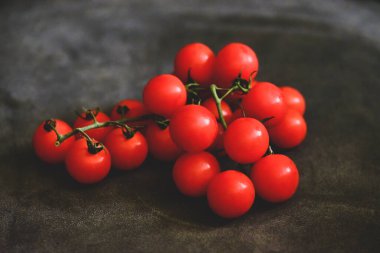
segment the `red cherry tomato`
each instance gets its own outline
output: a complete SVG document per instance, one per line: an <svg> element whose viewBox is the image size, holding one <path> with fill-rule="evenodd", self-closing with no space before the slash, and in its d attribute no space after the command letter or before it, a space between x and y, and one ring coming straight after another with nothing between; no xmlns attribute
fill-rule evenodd
<svg viewBox="0 0 380 253"><path fill-rule="evenodd" d="M143 95L143 101L145 106L147 110L151 112L165 117L170 118L175 111L180 107L185 105L187 96L185 87L180 79L173 75L168 74L164 74L152 78L144 88Z"/></svg>
<svg viewBox="0 0 380 253"><path fill-rule="evenodd" d="M212 150L220 150L224 149L223 138L224 133L224 129L222 125L219 122L218 124L218 130L217 137L216 137L214 142L210 148Z"/></svg>
<svg viewBox="0 0 380 253"><path fill-rule="evenodd" d="M212 145L217 135L218 129L217 122L214 115L208 110L204 107L199 105L186 105L175 112L170 122L170 133L173 140L179 147L186 151L191 152L197 152L202 151L206 149Z"/></svg>
<svg viewBox="0 0 380 253"><path fill-rule="evenodd" d="M122 100L113 107L111 114L111 120L118 120L122 118L135 118L143 116L148 114L148 112L145 108L143 103L141 101L134 99L124 99L126 100ZM137 126L144 126L146 125L148 121L146 120L140 120L142 121L138 121L128 122L128 126L134 127Z"/></svg>
<svg viewBox="0 0 380 253"><path fill-rule="evenodd" d="M259 196L266 200L270 202L282 202L291 198L294 194L298 186L299 180L299 174L296 166L291 159L284 155L276 154L272 154L274 155L269 155L261 159L256 163L255 163L251 169L251 178L255 186L256 191Z"/></svg>
<svg viewBox="0 0 380 253"><path fill-rule="evenodd" d="M232 115L231 122L236 120L237 119L244 117L244 116L243 112L241 108L239 108L235 110Z"/></svg>
<svg viewBox="0 0 380 253"><path fill-rule="evenodd" d="M221 49L217 55L216 59L215 68L215 81L218 86L226 88L231 86L234 80L241 74L241 78L248 80L252 77L253 78L256 76L259 66L258 60L255 52L248 46L241 43L230 43Z"/></svg>
<svg viewBox="0 0 380 253"><path fill-rule="evenodd" d="M210 181L218 174L220 170L218 161L214 156L209 153L205 152L201 152L197 153L187 153L180 156L177 160L174 165L173 172L173 178L176 185L179 190L184 194L188 196L195 197L202 196L206 194L207 187Z"/></svg>
<svg viewBox="0 0 380 253"><path fill-rule="evenodd" d="M218 215L225 218L235 218L241 216L247 212L251 207L254 202L255 196L255 190L254 186L249 178L244 174L240 172L232 170L228 170L218 174L213 178L209 184L207 191L207 197L210 208Z"/></svg>
<svg viewBox="0 0 380 253"><path fill-rule="evenodd" d="M109 127L104 127L102 128L92 129L85 132L92 138L93 138L98 141L102 142L111 129L113 128ZM79 115L74 123L74 128L79 128L84 127L90 125L94 123L94 121L89 112L83 112L80 116ZM110 118L104 113L100 111L92 110L93 114L94 114L97 121L100 122L105 122L110 120Z"/></svg>
<svg viewBox="0 0 380 253"><path fill-rule="evenodd" d="M157 124L151 122L146 129L145 135L148 143L149 151L154 158L164 161L172 161L178 158L183 151L179 148L177 144L175 144L170 135L170 129L169 131L170 126L164 129L160 128Z"/></svg>
<svg viewBox="0 0 380 253"><path fill-rule="evenodd" d="M276 146L280 148L292 148L297 146L302 143L306 136L307 132L307 125L302 115L297 111L292 109L288 109L288 110L281 122L277 125L273 127L268 129L269 134L271 142Z"/></svg>
<svg viewBox="0 0 380 253"><path fill-rule="evenodd" d="M215 116L219 121L219 114L218 112L216 103L214 99L213 98L209 98L202 103L202 106L206 107L211 113L215 115ZM224 101L222 101L221 104L222 110L222 114L227 124L228 124L231 122L232 116L232 112L230 106Z"/></svg>
<svg viewBox="0 0 380 253"><path fill-rule="evenodd" d="M211 49L207 46L201 43L193 43L187 45L179 50L175 58L174 69L175 75L178 76L185 84L188 80L188 75L190 70L190 75L193 80L203 86L209 86L212 82L214 64L215 60L215 56Z"/></svg>
<svg viewBox="0 0 380 253"><path fill-rule="evenodd" d="M244 97L241 104L245 111L247 116L255 118L261 121L266 120L264 124L265 126L269 127L273 126L277 124L281 121L285 114L287 107L283 99L281 89L273 84L266 82L258 82ZM265 119L272 118L269 120Z"/></svg>
<svg viewBox="0 0 380 253"><path fill-rule="evenodd" d="M88 148L86 139L82 138L75 141L68 151L65 161L67 171L77 182L85 184L90 184L99 182L107 176L110 170L111 166L111 158L109 152L105 146L101 151L94 154L90 153Z"/></svg>
<svg viewBox="0 0 380 253"><path fill-rule="evenodd" d="M45 162L53 164L63 162L68 151L75 139L72 137L66 140L57 147L55 144L57 140L57 136L50 126L50 125L54 126L57 132L62 135L66 134L72 131L72 128L65 122L56 118L51 120L45 121L39 125L34 133L32 142L36 154L39 158Z"/></svg>
<svg viewBox="0 0 380 253"><path fill-rule="evenodd" d="M239 118L231 123L228 127L224 134L224 147L227 154L231 159L239 163L245 164L252 163L256 161L262 157L266 152L269 146L269 138L268 133L266 129L262 123L255 119L251 118Z"/></svg>
<svg viewBox="0 0 380 253"><path fill-rule="evenodd" d="M130 170L138 168L145 160L147 156L148 152L148 145L146 140L144 136L139 132L135 132L132 137L126 136L121 128L117 128L113 130L106 136L104 144L108 149L111 155L112 165L116 168L122 170Z"/></svg>
<svg viewBox="0 0 380 253"><path fill-rule="evenodd" d="M288 107L297 111L302 115L304 114L306 107L305 99L304 98L302 94L296 89L292 87L286 86L282 87L281 88L284 100Z"/></svg>
<svg viewBox="0 0 380 253"><path fill-rule="evenodd" d="M231 94L226 97L226 101L231 105L233 105L237 103L239 103L239 101L241 101L245 94L245 93L239 90L232 92ZM252 80L250 87L253 88L258 81L256 80Z"/></svg>

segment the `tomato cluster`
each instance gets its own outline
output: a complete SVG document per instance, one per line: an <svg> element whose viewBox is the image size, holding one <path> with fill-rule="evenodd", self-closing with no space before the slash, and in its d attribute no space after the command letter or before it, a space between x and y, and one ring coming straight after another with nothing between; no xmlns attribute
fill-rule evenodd
<svg viewBox="0 0 380 253"><path fill-rule="evenodd" d="M199 43L192 43L180 49L175 58L173 74L164 74L153 77L144 88L142 101L131 99L122 100L113 107L110 117L98 109L86 110L77 117L72 128L62 120L52 119L42 122L33 135L33 146L38 157L48 163L56 163L65 162L68 173L78 182L86 184L99 182L106 177L112 167L121 170L132 170L140 167L149 153L158 160L174 162L173 171L173 180L179 191L185 195L193 197L206 196L210 207L217 215L227 218L239 217L247 212L253 204L256 194L268 202L284 202L293 196L299 184L299 174L295 163L286 155L274 154L270 145L283 149L296 147L305 139L307 128L303 115L305 111L305 99L297 89L287 86L279 87L269 82L263 82L255 80L259 67L258 59L255 52L247 45L240 43L231 43L222 48L217 55L206 45ZM216 159L226 155L237 164L236 168L226 168ZM249 173L244 173L239 168L249 166Z"/></svg>

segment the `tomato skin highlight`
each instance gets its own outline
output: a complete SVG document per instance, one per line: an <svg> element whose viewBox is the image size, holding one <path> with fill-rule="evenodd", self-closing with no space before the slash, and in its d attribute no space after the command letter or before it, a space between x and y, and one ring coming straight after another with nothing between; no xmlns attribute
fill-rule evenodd
<svg viewBox="0 0 380 253"><path fill-rule="evenodd" d="M287 200L293 196L297 189L299 181L299 175L298 170L294 162L288 157L284 155L278 154L273 154L265 157L261 159L251 167L251 178L255 186L256 191L259 196L265 200L273 203L282 202Z"/></svg>
<svg viewBox="0 0 380 253"><path fill-rule="evenodd" d="M207 191L207 197L209 205L213 212L222 217L227 218L235 218L241 216L249 211L254 202L255 196L255 189L253 184L251 180L244 174L240 172L233 170L228 170L218 174L213 178L209 184Z"/></svg>
<svg viewBox="0 0 380 253"><path fill-rule="evenodd" d="M68 172L74 180L80 183L85 184L91 184L99 182L105 178L108 174L110 170L111 166L111 157L109 152L106 147L102 150L95 154L91 154L88 150L87 143L86 139L83 138L76 140L70 148L65 159L66 168Z"/></svg>
<svg viewBox="0 0 380 253"><path fill-rule="evenodd" d="M220 121L216 103L214 99L213 98L209 98L202 103L202 107L203 106L209 110L215 116L218 121ZM230 107L226 102L222 100L221 102L222 112L223 117L227 124L228 124L231 122L232 118L232 112Z"/></svg>
<svg viewBox="0 0 380 253"><path fill-rule="evenodd" d="M224 147L227 154L234 161L242 164L246 164L255 162L259 159L265 154L268 149L269 145L269 136L267 131L263 124L257 120L252 118L239 118L231 123L228 127L224 134Z"/></svg>
<svg viewBox="0 0 380 253"><path fill-rule="evenodd" d="M271 142L276 146L280 148L287 149L293 148L301 144L304 140L306 136L307 132L307 126L306 122L303 117L299 112L292 109L288 109L288 110L281 122L277 125L273 127L268 129L269 134Z"/></svg>
<svg viewBox="0 0 380 253"><path fill-rule="evenodd" d="M111 155L112 166L120 170L132 170L137 168L142 165L146 158L148 153L148 145L146 140L144 136L139 132L135 132L131 138L126 138L121 128L116 128L109 133L105 139L104 145L108 148L109 152Z"/></svg>
<svg viewBox="0 0 380 253"><path fill-rule="evenodd" d="M176 144L174 142L170 134L170 129L169 131L170 126L164 129L162 129L154 123L152 123L147 126L145 133L146 138L148 143L149 151L152 156L159 160L166 161L172 161L178 158L183 152L181 148Z"/></svg>
<svg viewBox="0 0 380 253"><path fill-rule="evenodd" d="M259 66L258 60L255 52L248 46L244 44L240 43L230 43L224 47L220 50L216 57L215 70L215 74L214 79L216 84L221 87L226 88L230 87L235 79L241 74L241 78L248 80L252 77L253 79L257 74Z"/></svg>
<svg viewBox="0 0 380 253"><path fill-rule="evenodd" d="M147 84L144 88L143 93L143 102L145 107L149 112L160 115L169 119L177 109L185 105L187 97L186 89L182 81L175 76L170 74L163 74L152 78Z"/></svg>
<svg viewBox="0 0 380 253"><path fill-rule="evenodd" d="M216 119L214 115L208 110L204 107L199 105L187 105L177 110L173 116L170 122L170 134L173 140L179 147L188 152L199 152L204 150L211 146L215 140L218 132L218 127Z"/></svg>
<svg viewBox="0 0 380 253"><path fill-rule="evenodd" d="M173 178L176 185L180 192L188 196L195 197L199 197L205 195L207 190L207 187L210 182L220 171L219 164L217 160L214 156L207 152L202 151L198 153L186 153L180 156L176 161L174 165L173 172Z"/></svg>
<svg viewBox="0 0 380 253"><path fill-rule="evenodd" d="M56 164L64 161L66 155L70 147L76 139L73 137L71 137L66 140L58 146L55 145L57 139L57 135L53 130L47 131L44 127L46 120L39 125L35 131L33 136L32 143L35 153L39 159L47 163L52 164ZM72 131L72 128L65 122L59 119L53 119L56 123L56 129L59 134L63 135L68 133Z"/></svg>
<svg viewBox="0 0 380 253"><path fill-rule="evenodd" d="M263 123L265 126L270 127L274 126L280 122L286 113L287 107L285 103L283 98L281 89L275 85L271 83L267 82L257 82L255 86L243 97L241 104L245 112L248 117L252 117L261 121L264 120L269 119ZM274 117L271 119L268 118Z"/></svg>
<svg viewBox="0 0 380 253"><path fill-rule="evenodd" d="M280 88L282 92L285 103L286 105L287 103L288 108L293 109L297 111L302 115L304 115L306 108L306 104L305 99L301 93L296 89L292 87L288 86L283 86L285 87L280 87Z"/></svg>
<svg viewBox="0 0 380 253"><path fill-rule="evenodd" d="M112 127L101 127L103 128L92 129L85 132L92 138L98 141L102 142L106 136L112 129ZM94 123L94 119L86 119L86 114L85 112L78 116L77 118L73 125L74 125L74 128L79 128L84 127L90 125ZM110 121L110 118L104 113L100 111L96 114L94 110L93 111L96 119L99 123L103 122ZM81 138L80 134L79 136L78 134L78 138Z"/></svg>
<svg viewBox="0 0 380 253"><path fill-rule="evenodd" d="M193 80L198 83L207 88L212 82L215 60L215 56L212 50L207 46L201 43L192 43L187 45L180 49L176 55L174 65L174 71L175 75L181 79L185 84L188 80L189 69L190 71L190 75Z"/></svg>
<svg viewBox="0 0 380 253"><path fill-rule="evenodd" d="M253 205L257 194L263 200L273 203L280 203L288 200L294 196L299 186L300 175L296 165L292 159L282 154L274 154L272 147L277 147L279 151L296 147L304 141L308 130L304 115L306 108L305 98L299 90L290 86L279 87L274 84L255 80L259 69L259 62L255 51L247 45L236 42L225 45L216 55L206 44L195 42L183 46L177 53L174 60L174 71L170 74L163 74L152 77L146 84L143 90L142 99L122 99L112 109L110 117L98 109L92 109L82 113L75 119L73 127L59 119L46 120L38 126L34 133L32 143L36 156L46 163L56 164L63 161L69 175L77 182L83 184L95 184L106 178L112 168L125 171L134 170L142 166L149 153L156 159L167 162L173 162L172 178L179 192L190 197L206 197L209 207L216 215L228 219L236 218L245 215ZM238 168L222 171L218 160L219 156L227 167L230 163L236 164ZM217 104L217 99L222 118L220 118ZM250 171L245 170L249 163Z"/></svg>

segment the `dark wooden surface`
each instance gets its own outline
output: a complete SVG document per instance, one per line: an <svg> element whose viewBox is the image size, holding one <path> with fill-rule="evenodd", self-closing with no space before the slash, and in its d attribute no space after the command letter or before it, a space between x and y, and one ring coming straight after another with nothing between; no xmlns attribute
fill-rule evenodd
<svg viewBox="0 0 380 253"><path fill-rule="evenodd" d="M200 1L66 1L6 1L1 4L0 15L0 222L0 252L379 252L380 230L379 202L380 198L379 154L380 36L380 5L371 1L222 1L215 3ZM270 81L279 85L292 85L301 90L306 97L308 106L306 114L309 130L307 139L299 148L286 152L298 165L301 177L299 190L293 199L280 205L270 205L258 199L250 212L242 218L229 221L219 219L210 212L204 199L188 199L177 193L170 176L171 165L149 159L139 170L128 173L114 172L100 184L84 187L73 182L65 171L64 166L47 166L36 158L31 147L31 137L37 124L48 117L59 117L72 122L74 118L73 111L83 106L100 106L106 110L123 97L141 97L142 88L149 78L157 74L172 71L172 61L177 50L186 43L199 41L209 44L215 51L230 41L240 41L248 44L256 50L260 61L259 79Z"/></svg>

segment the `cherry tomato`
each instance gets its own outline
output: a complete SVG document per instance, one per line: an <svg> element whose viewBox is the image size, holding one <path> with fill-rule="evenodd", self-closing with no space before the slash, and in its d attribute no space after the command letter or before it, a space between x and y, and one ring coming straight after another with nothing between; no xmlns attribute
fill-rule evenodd
<svg viewBox="0 0 380 253"><path fill-rule="evenodd" d="M245 164L252 163L256 161L262 157L266 152L269 146L269 138L268 133L265 127L262 123L255 119L251 118L239 118L231 123L228 127L224 134L224 147L227 154L231 159L239 163Z"/></svg>
<svg viewBox="0 0 380 253"><path fill-rule="evenodd" d="M272 154L274 155L269 155L261 159L256 163L255 163L251 169L251 178L255 186L256 191L259 196L266 200L270 202L282 202L291 198L294 194L298 186L299 180L299 174L296 166L291 159L284 155L276 154Z"/></svg>
<svg viewBox="0 0 380 253"><path fill-rule="evenodd" d="M186 153L180 156L177 160L174 165L173 172L173 178L176 185L179 190L184 194L188 196L195 197L202 196L206 194L207 187L209 183L220 171L219 164L217 160L214 156L207 152L202 151L197 153Z"/></svg>
<svg viewBox="0 0 380 253"><path fill-rule="evenodd" d="M245 93L239 90L232 92L231 94L226 97L226 101L231 105L233 105L237 103L239 103L239 101L241 101L245 94ZM252 88L259 81L255 80L252 80L250 87Z"/></svg>
<svg viewBox="0 0 380 253"><path fill-rule="evenodd" d="M255 118L261 121L265 120L264 125L268 127L274 126L280 122L284 116L287 108L282 95L281 89L273 84L266 82L258 82L244 97L241 104L245 111L247 116Z"/></svg>
<svg viewBox="0 0 380 253"><path fill-rule="evenodd" d="M220 150L224 149L223 138L224 133L224 129L221 123L218 123L218 130L217 137L216 137L214 142L210 148L212 150Z"/></svg>
<svg viewBox="0 0 380 253"><path fill-rule="evenodd" d="M111 120L118 120L122 118L135 118L143 116L148 114L148 112L145 108L143 103L140 101L136 99L124 99L126 100L122 100L113 107L111 114ZM147 122L149 121L145 120L129 122L127 124L132 127L139 126L145 126Z"/></svg>
<svg viewBox="0 0 380 253"><path fill-rule="evenodd" d="M72 131L72 128L65 122L61 120L57 119L52 119L43 122L39 125L34 133L32 142L36 155L43 161L52 164L63 162L68 151L75 139L72 137L67 139L57 147L55 144L57 140L57 136L55 132L50 128L53 126L59 134L63 135L68 133Z"/></svg>
<svg viewBox="0 0 380 253"><path fill-rule="evenodd" d="M132 137L128 136L121 128L117 128L113 130L106 136L104 144L108 149L111 155L112 165L116 168L122 170L130 170L138 168L145 160L147 156L148 152L148 145L146 140L144 136L139 132L135 132Z"/></svg>
<svg viewBox="0 0 380 253"><path fill-rule="evenodd" d="M202 103L202 106L206 107L211 113L215 115L215 116L219 121L219 114L218 112L216 103L214 99L213 98L209 98ZM222 110L222 114L227 124L231 122L232 116L232 112L230 106L224 101L222 101L221 104Z"/></svg>
<svg viewBox="0 0 380 253"><path fill-rule="evenodd" d="M184 106L186 102L187 95L186 94L186 89L181 80L176 77L176 76L168 74L164 74L152 78L144 88L143 95L143 102L147 110L151 112L165 117L170 118L175 111L180 107Z"/></svg>
<svg viewBox="0 0 380 253"><path fill-rule="evenodd" d="M304 98L302 94L296 89L292 87L286 86L282 87L281 88L284 100L288 107L297 111L302 115L304 114L306 107L305 99Z"/></svg>
<svg viewBox="0 0 380 253"><path fill-rule="evenodd" d="M81 113L81 115L77 117L76 121L74 123L74 128L79 128L87 126L93 124L94 122L93 118L91 116L90 111ZM102 128L92 129L85 132L92 138L93 138L98 141L102 142L111 129L113 128L109 127L104 127ZM92 110L91 110L95 117L98 122L105 122L110 120L110 118L104 113L100 111Z"/></svg>
<svg viewBox="0 0 380 253"><path fill-rule="evenodd" d="M197 152L202 151L206 149L212 145L217 135L218 129L217 122L214 115L208 110L204 107L199 105L186 105L176 111L172 118L170 122L170 133L173 140L179 147L186 151L191 152Z"/></svg>
<svg viewBox="0 0 380 253"><path fill-rule="evenodd" d="M302 115L297 111L292 109L288 109L284 117L281 122L277 125L273 127L268 129L269 134L271 142L276 146L280 148L292 148L297 146L302 143L306 136L307 132L307 125Z"/></svg>
<svg viewBox="0 0 380 253"><path fill-rule="evenodd" d="M243 112L241 108L239 108L235 110L232 115L231 122L237 119L244 117L244 116Z"/></svg>
<svg viewBox="0 0 380 253"><path fill-rule="evenodd" d="M179 148L177 144L175 144L170 135L170 129L169 131L170 125L164 129L160 128L157 124L151 122L146 129L145 135L148 143L149 151L154 158L164 161L172 161L178 158L181 153L183 152L181 148Z"/></svg>
<svg viewBox="0 0 380 253"><path fill-rule="evenodd" d="M209 184L207 191L207 197L210 208L218 215L225 218L235 218L241 216L247 212L251 207L254 202L255 196L255 190L254 186L249 178L244 174L240 172L232 170L228 170L218 174L213 178Z"/></svg>
<svg viewBox="0 0 380 253"><path fill-rule="evenodd" d="M201 43L193 43L187 45L179 50L175 58L174 69L175 75L178 76L185 84L188 80L188 75L190 70L190 75L193 80L203 86L209 86L212 82L213 72L215 60L215 56L211 49L207 46Z"/></svg>
<svg viewBox="0 0 380 253"><path fill-rule="evenodd" d="M66 168L68 172L77 182L85 184L90 184L99 182L107 176L110 170L111 166L111 158L109 152L106 147L94 154L90 152L85 137L80 139L76 140L70 148L65 159Z"/></svg>
<svg viewBox="0 0 380 253"><path fill-rule="evenodd" d="M216 59L215 68L215 81L218 86L226 88L231 86L234 80L241 74L241 78L248 80L252 77L253 78L256 76L259 66L258 60L255 52L248 46L244 44L240 43L230 43L221 49L217 55Z"/></svg>

